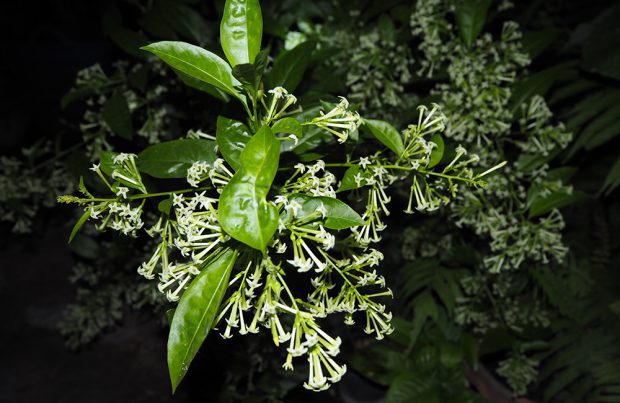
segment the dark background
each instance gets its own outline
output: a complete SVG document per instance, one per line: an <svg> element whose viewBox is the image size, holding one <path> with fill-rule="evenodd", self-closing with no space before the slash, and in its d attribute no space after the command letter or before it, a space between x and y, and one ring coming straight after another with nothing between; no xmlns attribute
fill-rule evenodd
<svg viewBox="0 0 620 403"><path fill-rule="evenodd" d="M159 324L137 314L128 314L119 328L102 336L95 342L75 352L67 349L56 325L66 304L72 301L74 290L68 279L73 260L66 243L66 222L52 220L48 227L32 236L11 235L6 227L1 227L0 246L0 312L2 316L0 335L0 402L151 402L186 401L198 395L191 390L219 379L216 367L189 374L188 384L181 387L176 397L171 397L165 357L165 330ZM51 136L61 130L60 98L70 89L77 71L99 61L103 66L126 56L108 40L102 30L101 18L106 2L88 0L22 1L3 1L0 9L0 154L9 154L39 138ZM606 2L571 1L564 17L568 21L586 20L601 11ZM319 395L323 401L329 400L328 394ZM203 395L198 401L209 401Z"/></svg>

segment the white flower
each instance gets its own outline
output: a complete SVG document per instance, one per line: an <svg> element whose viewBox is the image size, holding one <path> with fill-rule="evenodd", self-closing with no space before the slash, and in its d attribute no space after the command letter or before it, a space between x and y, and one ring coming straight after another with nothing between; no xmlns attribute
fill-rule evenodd
<svg viewBox="0 0 620 403"><path fill-rule="evenodd" d="M284 97L283 96L288 94L288 92L285 88L281 87L276 87L268 91L271 95L272 94L275 99L279 99Z"/></svg>
<svg viewBox="0 0 620 403"><path fill-rule="evenodd" d="M359 163L359 164L364 170L369 165L371 165L371 162L369 158L367 157L361 157Z"/></svg>
<svg viewBox="0 0 620 403"><path fill-rule="evenodd" d="M127 192L130 190L126 187L119 186L116 191L116 195L123 198L127 198Z"/></svg>

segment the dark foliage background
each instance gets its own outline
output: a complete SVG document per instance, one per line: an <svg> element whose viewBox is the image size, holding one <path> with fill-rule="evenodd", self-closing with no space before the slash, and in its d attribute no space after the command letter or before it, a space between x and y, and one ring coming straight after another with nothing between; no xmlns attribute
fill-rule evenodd
<svg viewBox="0 0 620 403"><path fill-rule="evenodd" d="M68 279L74 257L66 244L69 215L54 210L45 219L37 220L32 234L13 234L7 225L0 223L0 303L2 318L0 329L0 402L206 402L225 382L220 363L227 362L226 350L244 351L243 341L235 340L227 342L225 348L219 338L212 339L203 355L210 358L196 361L187 381L175 397L171 397L165 359L165 328L150 315L130 312L124 317L122 325L112 332L105 333L94 342L75 351L67 349L57 325L66 306L74 298L74 287ZM123 0L105 1L51 0L47 1L3 1L0 10L0 155L17 154L20 148L42 139L53 139L58 133L72 130L65 122L79 121L78 110L61 111L60 99L71 88L77 71L97 62L107 68L114 61L127 56L110 41L102 26L102 16L113 2L125 10ZM612 5L605 1L549 1L547 18L532 15L523 25L538 28L574 29L582 22L590 20ZM609 146L579 155L575 161L582 168L574 181L583 189L593 188L618 156L618 141ZM617 217L618 191L610 198L575 208L571 213L583 219L573 221L567 231L569 239L582 239L584 231L591 231L593 224L591 212L599 213L604 223L609 214ZM346 389L358 394L352 401L372 401L374 391L351 373L344 381ZM286 401L341 401L330 394L314 394L291 392ZM559 62L553 54L537 58L531 70L542 70ZM596 53L619 52L615 40L602 40ZM520 11L539 7L540 0L530 0L517 3ZM218 7L205 1L203 12L216 16ZM618 276L609 280L609 287L617 290ZM262 2L266 18L273 2ZM560 106L566 110L579 100L574 99ZM616 80L604 81L610 88L618 85ZM588 239L595 244L598 231ZM135 17L130 14L123 17L128 21Z"/></svg>

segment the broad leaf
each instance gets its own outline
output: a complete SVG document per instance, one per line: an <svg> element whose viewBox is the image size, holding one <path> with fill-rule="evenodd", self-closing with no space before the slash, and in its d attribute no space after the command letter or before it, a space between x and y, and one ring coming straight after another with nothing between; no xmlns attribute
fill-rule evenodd
<svg viewBox="0 0 620 403"><path fill-rule="evenodd" d="M492 0L463 0L456 6L455 15L461 38L466 46L470 47L478 36L484 26L488 10Z"/></svg>
<svg viewBox="0 0 620 403"><path fill-rule="evenodd" d="M401 135L394 127L385 121L369 119L365 119L364 124L377 139L391 150L398 156L400 157L404 151L404 147Z"/></svg>
<svg viewBox="0 0 620 403"><path fill-rule="evenodd" d="M233 77L231 68L229 64L218 56L202 48L184 42L170 41L162 41L140 48L154 54L159 57L173 68L199 80L215 86L245 102L241 94L234 88L241 84Z"/></svg>
<svg viewBox="0 0 620 403"><path fill-rule="evenodd" d="M339 187L338 192L360 188L363 183L359 185L357 183L355 180L355 176L360 172L361 168L359 165L353 165L346 170Z"/></svg>
<svg viewBox="0 0 620 403"><path fill-rule="evenodd" d="M220 198L219 209L219 220L222 227L230 236L258 250L264 251L276 231L278 224L278 211L274 204L267 202L266 197L277 172L280 146L278 141L267 126L263 126L249 141L240 156L240 168L223 190Z"/></svg>
<svg viewBox="0 0 620 403"><path fill-rule="evenodd" d="M324 225L326 228L339 230L361 225L364 225L364 219L348 205L336 198L323 196L316 197L312 197L299 194L295 194L289 198L289 200L298 202L301 206L297 213L297 217L304 217L317 211L318 208L323 207L325 210L325 216Z"/></svg>
<svg viewBox="0 0 620 403"><path fill-rule="evenodd" d="M115 93L109 98L108 98L103 106L102 113L102 117L112 132L127 140L131 140L133 136L133 128L130 111L125 97L119 93Z"/></svg>
<svg viewBox="0 0 620 403"><path fill-rule="evenodd" d="M224 116L219 116L217 122L216 141L220 152L228 164L236 171L238 171L240 167L240 155L251 137L251 133L247 126L241 122L223 117Z"/></svg>
<svg viewBox="0 0 620 403"><path fill-rule="evenodd" d="M272 69L267 77L267 82L270 88L281 86L288 90L289 93L293 93L301 81L312 56L312 53L316 46L315 42L311 41L307 41L284 53L276 60Z"/></svg>
<svg viewBox="0 0 620 403"><path fill-rule="evenodd" d="M223 15L220 26L220 38L222 47L227 58L232 66L245 63L253 63L257 54L259 53L261 45L263 24L259 0L227 0L225 6Z"/></svg>
<svg viewBox="0 0 620 403"><path fill-rule="evenodd" d="M275 134L280 133L284 133L293 134L299 138L303 137L301 123L297 120L291 117L287 117L277 121L272 127L272 132Z"/></svg>
<svg viewBox="0 0 620 403"><path fill-rule="evenodd" d="M436 133L431 137L430 141L434 142L437 146L432 149L429 160L429 165L428 163L427 168L431 168L437 165L442 160L444 153L445 147L444 142L441 136Z"/></svg>
<svg viewBox="0 0 620 403"><path fill-rule="evenodd" d="M187 170L194 162L205 161L212 164L216 158L215 143L209 140L195 139L180 139L152 145L141 152L138 156L137 164L140 171L156 178L185 178L187 174Z"/></svg>
<svg viewBox="0 0 620 403"><path fill-rule="evenodd" d="M187 372L190 364L210 331L229 282L229 278L237 256L237 250L227 249L204 267L185 291L174 313L167 345L169 374L174 392Z"/></svg>
<svg viewBox="0 0 620 403"><path fill-rule="evenodd" d="M190 87L206 93L224 102L228 102L230 98L228 94L217 87L195 78L187 74L177 70L175 71L183 83Z"/></svg>

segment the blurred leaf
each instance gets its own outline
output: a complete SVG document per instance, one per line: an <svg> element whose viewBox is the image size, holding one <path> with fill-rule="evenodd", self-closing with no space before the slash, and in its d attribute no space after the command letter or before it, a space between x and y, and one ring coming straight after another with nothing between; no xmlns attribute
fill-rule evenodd
<svg viewBox="0 0 620 403"><path fill-rule="evenodd" d="M439 396L439 391L435 382L430 376L426 376L418 372L407 372L398 376L391 384L387 393L386 399L386 403L418 403L435 402L440 403Z"/></svg>
<svg viewBox="0 0 620 403"><path fill-rule="evenodd" d="M102 116L106 124L107 124L111 131L123 138L129 140L133 139L133 127L131 115L126 99L121 93L116 93L107 99L102 109Z"/></svg>
<svg viewBox="0 0 620 403"><path fill-rule="evenodd" d="M203 161L211 164L216 160L215 146L215 142L209 140L195 139L179 139L152 145L141 152L138 156L137 164L140 171L156 178L166 179L173 178L185 178L187 174L187 170L194 162Z"/></svg>
<svg viewBox="0 0 620 403"><path fill-rule="evenodd" d="M88 259L98 259L100 250L99 244L96 240L89 236L83 234L77 233L72 240L72 242L68 245L72 252L83 258Z"/></svg>
<svg viewBox="0 0 620 403"><path fill-rule="evenodd" d="M543 95L548 91L555 81L561 79L570 72L569 68L570 64L562 64L530 75L521 81L516 83L510 101L510 109L513 115L520 109L521 105L530 100L535 95Z"/></svg>
<svg viewBox="0 0 620 403"><path fill-rule="evenodd" d="M293 93L301 81L309 63L312 53L316 46L315 42L311 41L307 41L288 51L283 52L276 60L270 72L266 76L266 80L270 89L279 86L284 87L289 93Z"/></svg>
<svg viewBox="0 0 620 403"><path fill-rule="evenodd" d="M538 196L534 198L529 207L529 213L528 217L531 219L547 213L554 209L559 209L568 205L582 201L588 198L588 195L580 191L574 191L570 194L565 192L560 191L558 192L553 192L550 194L542 197Z"/></svg>
<svg viewBox="0 0 620 403"><path fill-rule="evenodd" d="M522 41L523 50L527 52L531 59L534 59L554 42L561 35L561 30L554 28L548 28L543 30L526 32L523 36Z"/></svg>
<svg viewBox="0 0 620 403"><path fill-rule="evenodd" d="M583 68L593 73L599 74L616 80L620 80L620 53L616 50L620 48L620 25L617 23L620 18L620 7L616 2L612 7L608 7L597 19L592 22L592 28L589 35L584 42L582 46L582 60L581 64Z"/></svg>
<svg viewBox="0 0 620 403"><path fill-rule="evenodd" d="M605 193L603 194L608 195L613 191L620 185L620 158L616 160L616 161L608 173L602 186L599 193Z"/></svg>
<svg viewBox="0 0 620 403"><path fill-rule="evenodd" d="M455 15L461 38L467 47L471 47L474 42L483 28L485 23L488 10L491 4L491 0L463 0L456 4L456 8Z"/></svg>

